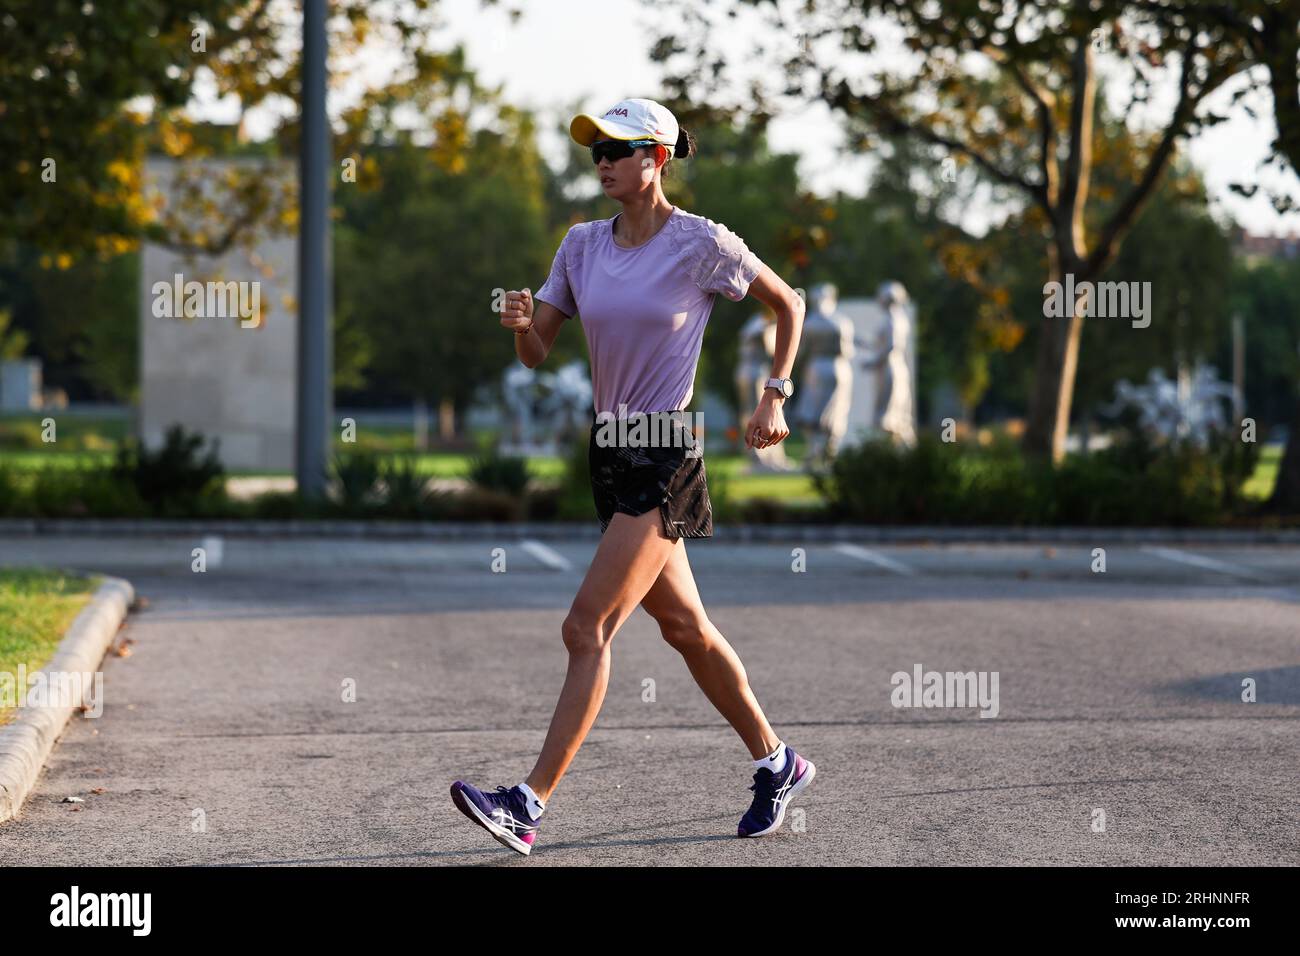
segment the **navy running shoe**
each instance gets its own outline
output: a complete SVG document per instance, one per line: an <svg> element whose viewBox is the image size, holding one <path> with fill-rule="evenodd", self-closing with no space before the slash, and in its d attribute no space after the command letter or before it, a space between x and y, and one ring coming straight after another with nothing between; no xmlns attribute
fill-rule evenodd
<svg viewBox="0 0 1300 956"><path fill-rule="evenodd" d="M781 826L787 806L792 798L806 788L813 780L816 772L813 764L800 756L787 745L787 758L785 766L781 772L775 773L766 768L759 768L754 775L754 783L748 788L755 793L752 804L738 825L737 837L754 837L766 835L776 831Z"/></svg>
<svg viewBox="0 0 1300 956"><path fill-rule="evenodd" d="M529 855L539 829L528 814L525 796L518 786L508 788L499 785L494 792L486 793L458 779L451 787L451 795L454 803L465 815L488 831L498 841L524 855Z"/></svg>

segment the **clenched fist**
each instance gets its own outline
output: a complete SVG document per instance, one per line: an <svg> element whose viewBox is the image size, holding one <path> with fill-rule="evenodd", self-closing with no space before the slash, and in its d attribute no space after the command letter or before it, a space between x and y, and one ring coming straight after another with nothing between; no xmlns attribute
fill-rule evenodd
<svg viewBox="0 0 1300 956"><path fill-rule="evenodd" d="M506 327L518 332L526 331L531 325L533 320L533 302L530 290L526 288L521 291L507 291L501 313L501 324Z"/></svg>

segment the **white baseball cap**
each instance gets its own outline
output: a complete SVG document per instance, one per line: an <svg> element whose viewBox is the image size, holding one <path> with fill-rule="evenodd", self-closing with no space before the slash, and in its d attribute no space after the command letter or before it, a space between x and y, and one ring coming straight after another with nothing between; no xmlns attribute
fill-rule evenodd
<svg viewBox="0 0 1300 956"><path fill-rule="evenodd" d="M679 126L674 116L667 108L652 100L640 98L628 98L620 101L598 118L589 114L579 114L572 119L570 127L571 137L582 146L589 146L600 137L629 141L641 139L651 139L665 146L672 156L679 137Z"/></svg>

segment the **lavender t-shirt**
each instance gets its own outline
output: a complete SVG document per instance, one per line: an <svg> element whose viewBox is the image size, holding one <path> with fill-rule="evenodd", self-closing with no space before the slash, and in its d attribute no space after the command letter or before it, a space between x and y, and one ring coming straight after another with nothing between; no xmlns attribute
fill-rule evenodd
<svg viewBox="0 0 1300 956"><path fill-rule="evenodd" d="M691 398L704 330L717 292L736 302L744 298L763 264L736 234L709 219L675 208L666 222L652 238L636 248L625 248L613 242L613 218L574 225L569 230L555 256L549 277L533 298L549 303L570 318L578 312L588 343L592 375L594 411L616 415L684 410Z"/></svg>

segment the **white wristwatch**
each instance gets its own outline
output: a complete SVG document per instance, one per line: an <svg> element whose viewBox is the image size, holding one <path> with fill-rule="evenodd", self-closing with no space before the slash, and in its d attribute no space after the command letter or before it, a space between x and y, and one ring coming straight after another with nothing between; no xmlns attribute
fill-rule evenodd
<svg viewBox="0 0 1300 956"><path fill-rule="evenodd" d="M773 388L779 391L783 397L788 399L793 393L793 381L788 378L769 378L765 384L765 388Z"/></svg>

